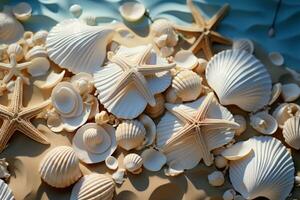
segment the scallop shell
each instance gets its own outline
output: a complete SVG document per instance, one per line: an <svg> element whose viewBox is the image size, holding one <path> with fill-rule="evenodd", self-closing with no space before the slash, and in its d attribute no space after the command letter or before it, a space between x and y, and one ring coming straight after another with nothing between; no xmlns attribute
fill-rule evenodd
<svg viewBox="0 0 300 200"><path fill-rule="evenodd" d="M29 61L35 58L40 57L46 57L46 59L48 55L45 47L41 46L35 46L27 52L25 56L25 60Z"/></svg>
<svg viewBox="0 0 300 200"><path fill-rule="evenodd" d="M283 200L287 198L293 188L294 180L294 174L295 170L293 161L291 155L280 141L273 137L262 136L249 139L249 145L254 151L242 159L230 162L229 176L232 184L235 190L242 194L243 197L247 199L254 199L258 197L265 197L274 200Z"/></svg>
<svg viewBox="0 0 300 200"><path fill-rule="evenodd" d="M294 103L284 103L282 104L281 104L276 108L272 114L272 115L276 120L280 128L283 128L285 121L294 116L300 116L300 106Z"/></svg>
<svg viewBox="0 0 300 200"><path fill-rule="evenodd" d="M198 59L193 53L192 51L188 50L181 50L177 52L174 57L174 61L178 67L185 69L187 69L191 70L195 68L199 64Z"/></svg>
<svg viewBox="0 0 300 200"><path fill-rule="evenodd" d="M130 172L134 174L138 174L142 172L142 169L143 161L142 157L137 154L133 153L132 153L130 154L129 154L124 157L123 164L127 171L128 170Z"/></svg>
<svg viewBox="0 0 300 200"><path fill-rule="evenodd" d="M63 70L63 71L59 73L55 73L54 71L51 71L48 76L47 76L45 80L36 80L32 83L36 86L41 89L48 89L52 88L56 85L63 79L65 72L65 70Z"/></svg>
<svg viewBox="0 0 300 200"><path fill-rule="evenodd" d="M153 144L156 137L156 126L153 120L148 116L144 114L143 114L139 116L138 120L142 123L144 127L146 132L145 139L142 145L142 147L149 146Z"/></svg>
<svg viewBox="0 0 300 200"><path fill-rule="evenodd" d="M39 30L41 31L36 32L33 36L32 38L33 42L35 45L39 45L43 46L46 42L48 34L48 31L44 30Z"/></svg>
<svg viewBox="0 0 300 200"><path fill-rule="evenodd" d="M9 187L4 181L0 179L0 199L3 200L15 200L12 190Z"/></svg>
<svg viewBox="0 0 300 200"><path fill-rule="evenodd" d="M94 87L92 81L93 77L89 74L84 72L80 72L73 76L72 76L70 81L78 91L81 95L87 94L91 93L94 89Z"/></svg>
<svg viewBox="0 0 300 200"><path fill-rule="evenodd" d="M146 11L145 6L142 4L138 2L126 2L119 7L119 11L121 15L124 19L128 21L133 22L140 20L144 15Z"/></svg>
<svg viewBox="0 0 300 200"><path fill-rule="evenodd" d="M12 43L14 44L9 45L7 51L7 52L10 56L10 54L15 54L16 56L16 61L20 61L24 56L24 52L22 47L21 45L17 43Z"/></svg>
<svg viewBox="0 0 300 200"><path fill-rule="evenodd" d="M287 120L284 124L283 128L283 132L282 133L284 137L287 144L295 149L299 150L300 148L300 117L298 116L294 117L292 117Z"/></svg>
<svg viewBox="0 0 300 200"><path fill-rule="evenodd" d="M244 50L251 54L253 54L254 50L254 46L253 42L249 39L237 39L239 40L235 40L234 39L232 48L235 49L240 50Z"/></svg>
<svg viewBox="0 0 300 200"><path fill-rule="evenodd" d="M112 170L116 170L118 167L118 161L115 157L111 156L109 156L105 159L105 163L108 168Z"/></svg>
<svg viewBox="0 0 300 200"><path fill-rule="evenodd" d="M82 7L81 6L77 4L72 4L74 5L70 6L69 10L72 15L77 18L81 16L80 15L82 14Z"/></svg>
<svg viewBox="0 0 300 200"><path fill-rule="evenodd" d="M156 103L156 105L155 106L147 105L146 110L145 108L145 113L151 117L152 118L157 118L163 114L165 110L165 105L164 107L165 102L164 95L160 93L154 96Z"/></svg>
<svg viewBox="0 0 300 200"><path fill-rule="evenodd" d="M48 35L46 43L48 54L50 59L60 66L67 69L75 74L81 72L93 73L101 66L106 56L106 47L112 38L114 31L110 26L90 26L85 24L77 19L69 19L61 22L51 29Z"/></svg>
<svg viewBox="0 0 300 200"><path fill-rule="evenodd" d="M271 135L275 133L278 128L278 124L275 118L271 115L264 111L262 111L250 116L250 124L253 128L259 132L267 135Z"/></svg>
<svg viewBox="0 0 300 200"><path fill-rule="evenodd" d="M51 150L45 155L40 164L39 171L41 178L48 184L54 187L60 188L64 188L69 186L76 182L82 175L79 166L79 160L76 155L74 151L71 147L65 146L60 146Z"/></svg>
<svg viewBox="0 0 300 200"><path fill-rule="evenodd" d="M167 160L166 156L162 153L152 148L148 149L147 149L142 152L141 156L143 160L143 165L147 170L152 171L158 171L166 164Z"/></svg>
<svg viewBox="0 0 300 200"><path fill-rule="evenodd" d="M32 76L34 77L41 76L46 74L50 67L50 63L47 58L43 57L38 57L31 60L31 64L27 69L28 73Z"/></svg>
<svg viewBox="0 0 300 200"><path fill-rule="evenodd" d="M15 6L14 6L12 11L14 15L17 19L21 21L25 21L29 19L31 17L32 9L31 5L25 2L20 2L22 3L19 3Z"/></svg>
<svg viewBox="0 0 300 200"><path fill-rule="evenodd" d="M268 54L269 58L269 59L272 63L273 64L276 66L280 66L284 64L284 59L282 55L278 52L272 52Z"/></svg>
<svg viewBox="0 0 300 200"><path fill-rule="evenodd" d="M287 83L289 84L284 84L282 85L282 89L281 94L285 102L290 102L294 101L299 98L300 94L300 88L297 84L293 83Z"/></svg>
<svg viewBox="0 0 300 200"><path fill-rule="evenodd" d="M235 135L238 136L242 134L247 128L247 123L245 117L241 115L234 115L233 117L236 123L237 122L240 126L239 128L235 130Z"/></svg>
<svg viewBox="0 0 300 200"><path fill-rule="evenodd" d="M192 101L198 98L202 90L202 78L194 72L193 71L183 70L185 71L181 71L173 78L172 83L172 88L174 91L177 97L178 97L183 101Z"/></svg>
<svg viewBox="0 0 300 200"><path fill-rule="evenodd" d="M74 186L72 190L70 200L112 200L114 193L115 189L115 185L112 179L109 177L105 175L93 173L92 174L83 176Z"/></svg>
<svg viewBox="0 0 300 200"><path fill-rule="evenodd" d="M282 91L282 85L281 83L277 83L273 85L272 89L272 93L271 98L269 102L269 105L271 105L277 100L280 95Z"/></svg>
<svg viewBox="0 0 300 200"><path fill-rule="evenodd" d="M234 104L246 111L257 111L269 103L271 94L272 84L270 76L263 64L250 54L245 51L235 50L225 50L215 55L209 62L206 69L206 78L208 83L215 92L216 92L221 104L226 105Z"/></svg>
<svg viewBox="0 0 300 200"><path fill-rule="evenodd" d="M142 123L137 120L125 120L121 123L120 123L116 130L116 135L117 141L119 146L128 151L132 149L137 148L141 146L144 140L146 133L146 131Z"/></svg>

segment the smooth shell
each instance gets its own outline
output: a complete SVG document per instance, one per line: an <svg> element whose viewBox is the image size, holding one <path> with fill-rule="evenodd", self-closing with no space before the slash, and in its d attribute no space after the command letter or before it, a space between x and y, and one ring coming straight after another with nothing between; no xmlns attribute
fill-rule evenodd
<svg viewBox="0 0 300 200"><path fill-rule="evenodd" d="M116 170L118 167L118 161L115 157L111 156L109 156L105 159L105 163L108 168L112 170Z"/></svg>
<svg viewBox="0 0 300 200"><path fill-rule="evenodd" d="M4 43L5 44L10 44L17 41L22 38L24 31L24 29L21 23L16 20L12 15L7 12L9 11L3 11L5 12L0 12L0 44Z"/></svg>
<svg viewBox="0 0 300 200"><path fill-rule="evenodd" d="M58 73L57 73L53 71L51 71L45 79L46 80L36 80L32 83L36 86L41 89L48 89L52 88L59 83L63 78L65 73L64 69L62 72Z"/></svg>
<svg viewBox="0 0 300 200"><path fill-rule="evenodd" d="M283 133L282 131L283 137L284 137L287 144L295 149L299 150L300 148L300 117L298 116L294 117L292 117L287 120L284 124L283 129Z"/></svg>
<svg viewBox="0 0 300 200"><path fill-rule="evenodd" d="M236 143L231 146L223 151L221 154L222 156L228 160L238 160L246 156L252 152L252 150L251 146L250 146L248 141L243 141Z"/></svg>
<svg viewBox="0 0 300 200"><path fill-rule="evenodd" d="M285 102L290 102L294 101L299 98L300 94L300 88L297 84L293 83L287 83L289 84L284 84L282 85L281 94Z"/></svg>
<svg viewBox="0 0 300 200"><path fill-rule="evenodd" d="M269 105L271 105L277 100L280 95L282 91L282 85L281 83L277 83L273 85L272 89L272 93L271 98L269 102Z"/></svg>
<svg viewBox="0 0 300 200"><path fill-rule="evenodd" d="M31 76L36 77L41 76L46 74L50 67L50 63L47 58L43 57L38 57L31 60L31 64L27 69L28 72Z"/></svg>
<svg viewBox="0 0 300 200"><path fill-rule="evenodd" d="M276 108L272 114L272 115L276 120L280 128L283 128L284 123L290 118L294 116L299 116L300 114L300 106L294 103L285 103L281 104L277 107Z"/></svg>
<svg viewBox="0 0 300 200"><path fill-rule="evenodd" d="M22 3L19 3L15 6L14 6L12 11L14 15L17 19L21 21L25 21L29 19L31 17L32 9L31 5L25 2L20 2Z"/></svg>
<svg viewBox="0 0 300 200"><path fill-rule="evenodd" d="M278 52L272 52L268 54L269 58L269 59L272 63L273 64L276 66L280 66L284 64L284 59L282 55Z"/></svg>
<svg viewBox="0 0 300 200"><path fill-rule="evenodd" d="M234 115L233 117L236 123L237 123L241 126L239 128L235 130L235 134L236 136L240 136L242 133L246 131L247 127L247 122L244 116L240 115Z"/></svg>
<svg viewBox="0 0 300 200"><path fill-rule="evenodd" d="M125 2L120 6L119 11L123 18L128 21L132 22L137 21L143 17L146 10L144 5L138 2Z"/></svg>
<svg viewBox="0 0 300 200"><path fill-rule="evenodd" d="M212 173L208 175L208 180L210 185L215 186L222 186L224 184L225 180L223 173L219 171L216 171L212 172Z"/></svg>
<svg viewBox="0 0 300 200"><path fill-rule="evenodd" d="M0 180L0 199L3 200L15 200L14 196L12 191L6 183L1 179Z"/></svg>
<svg viewBox="0 0 300 200"><path fill-rule="evenodd" d="M120 184L121 184L125 181L124 174L125 176L125 171L127 171L123 168L120 168L122 169L118 169L115 173L112 174L112 179L113 179L115 183Z"/></svg>
<svg viewBox="0 0 300 200"><path fill-rule="evenodd" d="M133 153L132 153L130 154L129 154L124 157L123 164L126 169L127 170L132 173L134 174L138 174L142 172L142 168L141 168L143 164L143 161L142 157L137 154Z"/></svg>
<svg viewBox="0 0 300 200"><path fill-rule="evenodd" d="M7 51L7 52L10 56L10 54L15 54L16 57L16 61L20 61L24 56L24 51L21 45L17 43L12 43L14 44L9 45Z"/></svg>
<svg viewBox="0 0 300 200"><path fill-rule="evenodd" d="M42 46L35 46L29 50L26 54L25 56L25 60L29 61L35 58L40 57L45 57L49 56L47 54L46 48Z"/></svg>
<svg viewBox="0 0 300 200"><path fill-rule="evenodd" d="M80 15L82 14L82 7L81 6L77 4L72 4L74 5L70 6L69 10L72 15L77 18L81 16Z"/></svg>
<svg viewBox="0 0 300 200"><path fill-rule="evenodd" d="M193 70L191 69L193 69L199 64L198 59L193 53L192 51L186 50L181 50L177 52L174 57L174 60L178 67L185 69Z"/></svg>
<svg viewBox="0 0 300 200"><path fill-rule="evenodd" d="M278 124L275 118L271 115L264 111L260 112L259 112L250 116L250 124L254 129L263 134L270 135L274 134L278 128Z"/></svg>
<svg viewBox="0 0 300 200"><path fill-rule="evenodd" d="M148 116L144 114L141 114L138 119L143 125L145 129L146 133L144 141L142 147L149 146L153 144L155 140L156 136L156 125L152 119Z"/></svg>
<svg viewBox="0 0 300 200"><path fill-rule="evenodd" d="M214 162L215 166L219 169L226 168L224 167L228 166L228 160L223 157L224 156L219 155L215 157Z"/></svg>
<svg viewBox="0 0 300 200"><path fill-rule="evenodd" d="M233 47L233 49L244 50L251 54L253 54L254 50L254 46L253 42L249 39L237 39L239 40L234 40L233 43L232 49Z"/></svg>
<svg viewBox="0 0 300 200"><path fill-rule="evenodd" d="M34 34L32 38L33 42L35 45L39 45L44 46L46 42L48 34L48 31L44 30L40 30Z"/></svg>
<svg viewBox="0 0 300 200"><path fill-rule="evenodd" d="M142 152L141 156L143 160L143 165L147 170L152 171L158 171L166 164L167 160L166 156L162 153L152 148L148 149L147 149Z"/></svg>

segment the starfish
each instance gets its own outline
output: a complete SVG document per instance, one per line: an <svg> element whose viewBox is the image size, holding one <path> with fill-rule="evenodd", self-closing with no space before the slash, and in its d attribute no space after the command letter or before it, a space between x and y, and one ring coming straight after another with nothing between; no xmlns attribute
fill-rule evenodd
<svg viewBox="0 0 300 200"><path fill-rule="evenodd" d="M195 41L189 49L195 53L195 54L202 50L206 58L209 59L213 56L213 52L212 43L215 42L222 44L229 45L231 44L231 40L227 38L224 37L218 33L214 31L215 28L218 23L224 16L229 7L228 3L224 5L210 20L206 21L205 20L198 9L193 3L192 0L187 0L187 4L191 12L197 26L187 27L174 24L174 28L179 32L181 32L184 34L193 36L196 38Z"/></svg>
<svg viewBox="0 0 300 200"><path fill-rule="evenodd" d="M110 93L109 93L107 98L111 98L116 95L120 93L125 87L131 83L133 83L136 88L139 92L151 106L155 106L156 102L154 96L147 86L147 82L144 76L148 75L152 75L160 72L167 71L175 67L175 63L169 64L165 64L155 65L145 64L150 55L152 49L152 45L148 45L143 52L138 55L134 61L126 59L123 55L115 54L112 52L108 52L108 60L111 62L116 64L122 69L123 73L118 81Z"/></svg>
<svg viewBox="0 0 300 200"><path fill-rule="evenodd" d="M50 100L47 100L40 104L32 107L23 108L22 104L23 94L23 84L22 80L19 76L16 80L13 95L9 106L7 107L0 104L0 117L3 121L0 131L0 153L5 149L8 142L12 136L17 130L34 140L44 144L48 144L47 139L30 121L30 119L42 112L50 103Z"/></svg>
<svg viewBox="0 0 300 200"><path fill-rule="evenodd" d="M183 127L171 137L167 141L163 149L165 151L169 150L175 145L186 138L193 137L195 141L198 144L200 152L206 165L211 165L213 161L209 150L206 144L205 138L202 134L202 128L207 127L211 129L227 129L229 128L234 129L239 127L239 124L228 120L222 119L211 119L206 117L209 108L215 95L211 92L205 98L202 103L197 110L196 114L192 115L184 110L180 109L174 109L168 108L168 105L166 105L166 108L181 121L185 123Z"/></svg>

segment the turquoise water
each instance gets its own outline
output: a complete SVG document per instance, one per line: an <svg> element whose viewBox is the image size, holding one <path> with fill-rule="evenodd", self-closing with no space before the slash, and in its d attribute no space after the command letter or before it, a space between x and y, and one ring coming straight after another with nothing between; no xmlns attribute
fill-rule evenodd
<svg viewBox="0 0 300 200"><path fill-rule="evenodd" d="M218 31L224 35L233 38L248 37L268 51L278 51L282 53L286 61L286 66L296 69L300 72L300 1L296 0L284 0L278 14L276 25L276 36L271 38L267 35L270 24L271 25L276 6L277 0L194 0L202 11L205 17L210 17L226 2L230 4L231 10L218 26ZM27 0L32 6L34 11L33 16L29 21L24 24L26 29L34 30L43 29L49 29L59 21L68 18L72 18L68 10L70 5L75 4L80 4L83 8L83 15L93 15L97 17L97 22L109 22L113 20L123 21L118 11L119 5L125 1L119 0ZM184 0L141 0L149 11L150 17L153 19L164 17L174 21L180 24L188 24L192 22L192 18L187 7ZM0 9L4 5L15 5L19 0L0 0ZM134 24L134 26L143 29L143 24Z"/></svg>

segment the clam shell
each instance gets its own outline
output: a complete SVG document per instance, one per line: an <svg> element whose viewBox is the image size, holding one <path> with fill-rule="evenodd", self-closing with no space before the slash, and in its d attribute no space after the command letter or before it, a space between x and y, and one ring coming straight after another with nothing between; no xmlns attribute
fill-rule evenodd
<svg viewBox="0 0 300 200"><path fill-rule="evenodd" d="M114 193L115 189L115 185L112 179L109 177L105 175L93 173L92 174L83 176L74 186L72 190L70 200L112 200Z"/></svg>
<svg viewBox="0 0 300 200"><path fill-rule="evenodd" d="M270 76L263 64L252 55L245 51L235 50L225 50L215 55L209 62L206 69L206 78L209 85L216 93L222 105L227 105L234 104L246 111L257 111L269 103L271 94L272 84Z"/></svg>
<svg viewBox="0 0 300 200"><path fill-rule="evenodd" d="M152 118L157 118L163 114L165 110L165 105L164 107L165 102L164 95L160 93L154 96L156 103L156 105L155 106L147 105L146 110L145 108L145 113L151 117Z"/></svg>
<svg viewBox="0 0 300 200"><path fill-rule="evenodd" d="M79 166L79 160L76 155L74 151L71 147L65 146L60 146L51 150L45 155L40 164L39 171L41 178L48 184L54 187L61 188L67 187L71 185L77 181L82 175Z"/></svg>
<svg viewBox="0 0 300 200"><path fill-rule="evenodd" d="M271 98L269 102L269 105L271 105L277 100L280 95L282 91L282 85L281 83L277 83L273 85L272 89L272 93Z"/></svg>
<svg viewBox="0 0 300 200"><path fill-rule="evenodd" d="M276 66L280 66L284 64L284 59L282 55L278 52L272 52L268 54L269 58L269 59L272 63L273 64Z"/></svg>
<svg viewBox="0 0 300 200"><path fill-rule="evenodd" d="M290 102L294 101L299 98L300 94L300 88L297 84L293 83L287 83L289 84L284 84L282 85L281 94L285 102Z"/></svg>
<svg viewBox="0 0 300 200"><path fill-rule="evenodd" d="M9 44L15 42L16 42L21 38L22 38L24 31L24 29L21 23L16 20L12 15L7 12L9 11L4 10L4 12L0 12L0 44L4 43L5 44Z"/></svg>
<svg viewBox="0 0 300 200"><path fill-rule="evenodd" d="M300 106L294 103L284 103L282 104L281 104L276 108L272 114L272 115L276 120L280 128L283 128L285 121L294 116L299 116L300 114Z"/></svg>
<svg viewBox="0 0 300 200"><path fill-rule="evenodd" d="M34 44L37 45L41 45L41 46L45 45L47 39L48 33L49 32L45 30L41 30L37 32L33 35L32 39Z"/></svg>
<svg viewBox="0 0 300 200"><path fill-rule="evenodd" d="M282 133L284 137L287 144L295 149L299 150L300 148L300 117L299 116L293 117L292 117L285 121L283 128L283 132Z"/></svg>
<svg viewBox="0 0 300 200"><path fill-rule="evenodd" d="M239 128L235 130L235 135L238 136L242 134L247 128L247 123L245 117L241 115L234 115L233 117L236 123L237 122L240 126Z"/></svg>
<svg viewBox="0 0 300 200"><path fill-rule="evenodd" d="M253 42L249 39L237 39L239 40L235 40L234 39L232 48L235 49L240 50L244 50L251 54L253 54L254 50L254 46Z"/></svg>
<svg viewBox="0 0 300 200"><path fill-rule="evenodd" d="M178 67L185 69L187 69L191 70L195 68L198 64L198 58L194 55L192 51L188 50L181 50L177 52L174 57L174 61Z"/></svg>
<svg viewBox="0 0 300 200"><path fill-rule="evenodd" d="M115 157L111 156L109 156L105 159L105 163L108 168L112 170L116 170L118 167L118 161Z"/></svg>
<svg viewBox="0 0 300 200"><path fill-rule="evenodd" d="M143 161L142 157L137 154L133 153L132 153L130 154L129 154L124 157L123 164L126 169L127 170L132 173L134 174L138 174L142 172L142 168L141 168L143 164Z"/></svg>
<svg viewBox="0 0 300 200"><path fill-rule="evenodd" d="M119 146L128 151L130 150L141 146L144 140L146 133L146 131L142 123L137 120L125 120L121 123L120 123L116 130L116 138Z"/></svg>
<svg viewBox="0 0 300 200"><path fill-rule="evenodd" d="M15 199L12 191L6 183L1 179L0 180L0 199L3 200L13 200Z"/></svg>
<svg viewBox="0 0 300 200"><path fill-rule="evenodd" d="M72 15L77 18L81 16L80 15L82 14L82 7L81 6L77 4L72 4L74 5L70 6L69 10Z"/></svg>
<svg viewBox="0 0 300 200"><path fill-rule="evenodd" d="M16 58L16 61L20 61L24 56L24 52L22 47L21 45L17 43L12 43L14 44L9 45L7 51L7 52L10 56L10 54L15 54Z"/></svg>
<svg viewBox="0 0 300 200"><path fill-rule="evenodd" d="M31 64L27 69L28 73L32 76L34 77L41 76L46 74L50 67L50 63L47 58L43 57L38 57L31 60Z"/></svg>
<svg viewBox="0 0 300 200"><path fill-rule="evenodd" d="M142 152L141 156L143 160L143 165L147 170L152 171L158 171L166 164L167 160L166 156L162 153L158 151L153 149L154 148L149 148L151 149L147 149Z"/></svg>
<svg viewBox="0 0 300 200"><path fill-rule="evenodd" d="M143 114L139 116L138 120L142 123L144 127L146 132L145 139L142 146L145 147L145 146L149 146L153 144L156 137L156 126L153 120L148 116L144 114Z"/></svg>
<svg viewBox="0 0 300 200"><path fill-rule="evenodd" d="M90 26L85 24L77 19L69 19L61 22L51 29L49 33L46 41L46 45L48 53L50 59L61 67L65 68L74 73L84 72L91 73L95 72L102 64L106 56L106 47L109 42L112 38L114 30L108 26Z"/></svg>
<svg viewBox="0 0 300 200"><path fill-rule="evenodd" d="M35 58L40 57L46 57L46 59L48 55L45 47L41 46L35 46L27 52L25 56L25 60L29 61Z"/></svg>
<svg viewBox="0 0 300 200"><path fill-rule="evenodd" d="M22 3L19 3L15 6L14 6L12 11L14 15L17 19L21 21L25 21L29 19L31 17L32 9L31 5L25 2L20 2Z"/></svg>
<svg viewBox="0 0 300 200"><path fill-rule="evenodd" d="M137 21L143 17L146 10L144 5L138 2L126 2L119 7L119 11L122 17L126 20L132 22Z"/></svg>
<svg viewBox="0 0 300 200"><path fill-rule="evenodd" d="M260 112L250 116L250 124L253 128L259 132L267 135L271 135L275 133L278 128L278 124L275 118L271 115L264 111Z"/></svg>
<svg viewBox="0 0 300 200"><path fill-rule="evenodd" d="M294 181L294 174L295 170L293 161L291 155L280 141L275 138L266 136L249 138L249 147L252 147L253 152L242 159L230 162L229 176L234 189L240 193L245 199L254 199L258 197L265 197L274 200L283 200L287 198L293 187Z"/></svg>
<svg viewBox="0 0 300 200"><path fill-rule="evenodd" d="M36 80L32 83L36 86L41 89L48 89L52 88L56 85L63 79L65 73L64 69L63 71L59 73L55 73L54 71L51 71L48 76L47 76L45 80Z"/></svg>

